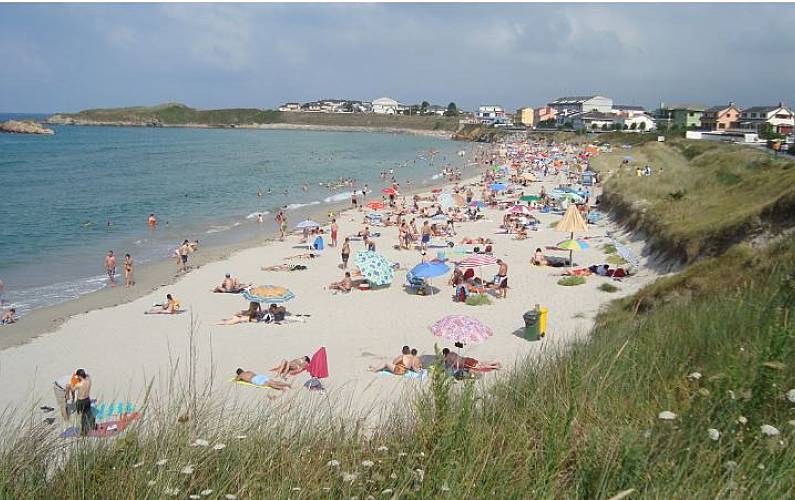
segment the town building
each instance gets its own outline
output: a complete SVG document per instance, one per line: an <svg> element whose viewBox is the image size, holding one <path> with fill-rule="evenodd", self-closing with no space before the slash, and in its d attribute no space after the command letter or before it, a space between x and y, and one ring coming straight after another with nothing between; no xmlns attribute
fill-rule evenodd
<svg viewBox="0 0 795 500"><path fill-rule="evenodd" d="M646 114L646 110L641 106L636 105L614 104L611 110L615 113L630 117L633 116Z"/></svg>
<svg viewBox="0 0 795 500"><path fill-rule="evenodd" d="M741 111L733 102L729 102L728 105L713 106L705 109L701 119L701 128L704 130L725 130L738 128Z"/></svg>
<svg viewBox="0 0 795 500"><path fill-rule="evenodd" d="M619 115L623 130L636 131L648 131L656 129L656 124L654 119L647 114L643 113L633 114L628 116L624 114Z"/></svg>
<svg viewBox="0 0 795 500"><path fill-rule="evenodd" d="M435 105L431 105L426 108L425 114L443 116L445 113L447 108L443 106Z"/></svg>
<svg viewBox="0 0 795 500"><path fill-rule="evenodd" d="M613 99L602 96L593 95L589 96L573 96L561 97L549 103L548 106L554 108L557 112L558 121L565 117L575 114L594 111L604 113L610 113L613 109Z"/></svg>
<svg viewBox="0 0 795 500"><path fill-rule="evenodd" d="M284 104L278 108L278 111L283 112L296 112L301 111L301 104L297 102L289 102Z"/></svg>
<svg viewBox="0 0 795 500"><path fill-rule="evenodd" d="M655 112L655 116L658 126L662 124L669 126L679 126L687 128L701 128L701 118L705 109L703 106L687 104L667 106L661 102L660 108Z"/></svg>
<svg viewBox="0 0 795 500"><path fill-rule="evenodd" d="M534 109L534 121L535 127L538 127L545 123L550 123L556 119L557 111L556 109L549 106L545 106Z"/></svg>
<svg viewBox="0 0 795 500"><path fill-rule="evenodd" d="M595 130L612 129L616 123L621 123L621 117L613 113L608 113L596 111L590 111L588 112L576 113L570 116L571 126L576 130Z"/></svg>
<svg viewBox="0 0 795 500"><path fill-rule="evenodd" d="M378 114L387 114L394 115L408 108L397 101L388 97L382 97L372 101L372 112Z"/></svg>
<svg viewBox="0 0 795 500"><path fill-rule="evenodd" d="M506 122L506 115L503 107L498 105L480 105L476 114L476 118L482 123L493 124Z"/></svg>
<svg viewBox="0 0 795 500"><path fill-rule="evenodd" d="M783 134L791 134L795 125L795 117L792 110L781 103L777 105L767 106L757 106L751 107L742 111L740 117L739 128L745 130L754 130L759 132L765 124L770 125L772 132Z"/></svg>
<svg viewBox="0 0 795 500"><path fill-rule="evenodd" d="M517 110L514 121L516 123L521 124L527 127L535 128L535 116L534 109L530 107L524 107Z"/></svg>

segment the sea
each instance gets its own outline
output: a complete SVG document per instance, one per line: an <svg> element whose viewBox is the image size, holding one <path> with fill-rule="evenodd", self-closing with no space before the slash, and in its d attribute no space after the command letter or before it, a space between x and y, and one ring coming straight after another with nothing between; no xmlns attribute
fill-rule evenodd
<svg viewBox="0 0 795 500"><path fill-rule="evenodd" d="M200 245L224 245L248 241L275 229L273 218L280 208L286 211L291 227L310 213L325 213L324 208L350 200L351 187L339 181L354 178L359 190L366 184L377 198L390 181L380 174L391 170L402 187L409 181L413 187L435 183L445 167L462 167L468 158L458 154L462 144L440 138L406 134L322 131L54 126L55 136L0 134L0 278L6 286L2 296L5 308L15 306L19 314L76 298L106 286L103 261L108 250L115 250L120 268L124 253L131 253L137 265L168 259L183 239L200 240ZM42 119L45 115L0 115L0 119ZM153 212L160 223L155 231L148 228L146 219ZM263 214L265 223L257 224L258 214Z"/></svg>

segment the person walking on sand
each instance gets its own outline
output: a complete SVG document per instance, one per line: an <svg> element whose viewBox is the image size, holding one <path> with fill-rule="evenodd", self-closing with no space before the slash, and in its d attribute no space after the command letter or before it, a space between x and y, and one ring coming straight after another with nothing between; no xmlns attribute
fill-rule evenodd
<svg viewBox="0 0 795 500"><path fill-rule="evenodd" d="M350 241L349 237L346 237L342 246L341 252L342 264L342 269L347 269L351 250L350 247Z"/></svg>
<svg viewBox="0 0 795 500"><path fill-rule="evenodd" d="M277 214L275 218L276 223L279 227L280 235L280 241L283 241L286 235L287 227L287 220L286 216L281 209Z"/></svg>
<svg viewBox="0 0 795 500"><path fill-rule="evenodd" d="M116 285L115 279L116 269L116 258L112 250L109 250L107 255L104 261L104 266L109 279L110 286L115 287Z"/></svg>
<svg viewBox="0 0 795 500"><path fill-rule="evenodd" d="M80 436L86 436L92 430L96 429L95 419L91 407L90 393L92 381L82 368L75 371L77 382L72 388L76 394L75 399L75 407L77 414L81 415Z"/></svg>
<svg viewBox="0 0 795 500"><path fill-rule="evenodd" d="M191 246L188 240L186 239L179 248L180 266L181 264L180 270L185 273L187 272L188 268L188 255L192 250Z"/></svg>
<svg viewBox="0 0 795 500"><path fill-rule="evenodd" d="M124 261L124 271L125 287L129 287L135 284L133 276L133 265L134 267L132 256L128 253L126 253Z"/></svg>
<svg viewBox="0 0 795 500"><path fill-rule="evenodd" d="M331 228L331 244L332 248L337 246L338 231L338 225L336 221L336 218L332 218Z"/></svg>

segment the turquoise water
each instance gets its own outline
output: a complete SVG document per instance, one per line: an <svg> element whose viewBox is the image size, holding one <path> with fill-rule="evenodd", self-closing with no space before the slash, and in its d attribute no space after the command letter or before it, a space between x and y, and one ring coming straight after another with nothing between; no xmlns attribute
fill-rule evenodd
<svg viewBox="0 0 795 500"><path fill-rule="evenodd" d="M182 239L199 239L204 245L237 242L274 229L273 214L285 206L292 226L304 216L307 210L350 199L350 187L333 191L318 184L345 178L356 178L360 187L367 183L372 191L387 185L379 173L393 168L400 184L410 179L415 186L430 182L444 166L462 164L456 153L462 146L442 139L398 134L272 130L172 129L58 126L54 136L0 135L0 222L0 278L6 283L5 300L22 312L73 298L104 286L103 257L110 248L121 258L128 251L139 264L169 257ZM155 231L147 230L147 214L156 213L161 226ZM265 213L266 224L256 224L256 213ZM435 157L427 152L437 150Z"/></svg>

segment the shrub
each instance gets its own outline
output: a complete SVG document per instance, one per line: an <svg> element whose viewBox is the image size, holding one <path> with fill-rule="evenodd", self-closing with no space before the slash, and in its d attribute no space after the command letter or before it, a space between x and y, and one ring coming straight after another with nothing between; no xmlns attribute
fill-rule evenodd
<svg viewBox="0 0 795 500"><path fill-rule="evenodd" d="M488 295L482 294L472 294L467 297L465 303L472 306L489 305L492 303Z"/></svg>
<svg viewBox="0 0 795 500"><path fill-rule="evenodd" d="M615 266L619 266L623 265L627 263L625 259L618 255L610 255L606 260L608 264L614 265Z"/></svg>
<svg viewBox="0 0 795 500"><path fill-rule="evenodd" d="M586 281L584 277L580 276L566 276L558 280L557 284L563 286L575 286L585 284Z"/></svg>
<svg viewBox="0 0 795 500"><path fill-rule="evenodd" d="M617 253L617 250L614 244L603 244L601 248L604 253L609 254L613 254Z"/></svg>
<svg viewBox="0 0 795 500"><path fill-rule="evenodd" d="M598 289L604 292L611 293L618 291L618 287L606 282L599 285Z"/></svg>

